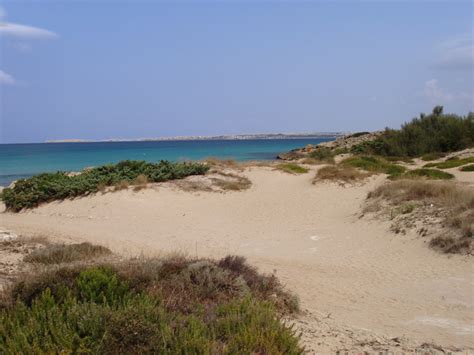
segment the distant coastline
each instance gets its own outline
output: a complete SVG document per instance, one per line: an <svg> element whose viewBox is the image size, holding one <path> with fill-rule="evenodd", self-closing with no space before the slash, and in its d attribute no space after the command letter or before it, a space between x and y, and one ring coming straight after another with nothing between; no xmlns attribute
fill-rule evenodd
<svg viewBox="0 0 474 355"><path fill-rule="evenodd" d="M243 134L229 135L207 136L177 136L163 137L149 138L127 139L122 139L118 138L99 140L75 139L47 140L44 143L81 143L114 142L135 142L158 141L187 141L210 140L248 140L281 139L310 139L339 137L348 133L346 132L318 132L314 133L281 133L259 134Z"/></svg>

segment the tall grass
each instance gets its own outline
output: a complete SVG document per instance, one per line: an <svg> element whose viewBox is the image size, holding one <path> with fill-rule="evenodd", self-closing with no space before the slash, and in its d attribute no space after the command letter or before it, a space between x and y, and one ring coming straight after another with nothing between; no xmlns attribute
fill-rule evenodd
<svg viewBox="0 0 474 355"><path fill-rule="evenodd" d="M25 256L24 261L29 263L50 264L55 264L68 263L81 260L87 260L94 259L98 257L110 255L111 251L105 247L91 244L86 242L86 243L63 245L57 245L51 244L39 249L37 249Z"/></svg>
<svg viewBox="0 0 474 355"><path fill-rule="evenodd" d="M400 178L408 179L422 178L436 180L446 180L453 179L454 175L446 172L435 169L432 169L422 168L420 169L416 169L408 171L402 175L401 174Z"/></svg>

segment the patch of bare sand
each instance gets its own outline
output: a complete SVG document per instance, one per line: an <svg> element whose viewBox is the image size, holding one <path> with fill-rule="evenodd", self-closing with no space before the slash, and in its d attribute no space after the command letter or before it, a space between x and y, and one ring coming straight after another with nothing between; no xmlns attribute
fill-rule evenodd
<svg viewBox="0 0 474 355"><path fill-rule="evenodd" d="M389 231L389 222L371 221L357 218L367 194L385 179L381 176L370 178L367 183L346 187L328 183L310 184L315 172L299 175L286 174L259 166L243 172L253 183L246 191L222 193L208 192L186 192L171 184L155 185L151 188L139 191L127 190L68 201L51 203L27 212L1 215L0 225L25 235L38 234L98 243L124 255L184 252L194 255L219 257L229 254L243 255L267 273L275 270L279 278L300 297L305 314L298 324L299 329L305 330L304 341L309 348L317 352L344 350L362 351L368 348L376 350L378 345L369 343L378 339L390 349L405 349L393 339L411 339L403 344L435 343L447 347L474 348L474 282L471 257L446 256L429 249L416 234L396 235Z"/></svg>

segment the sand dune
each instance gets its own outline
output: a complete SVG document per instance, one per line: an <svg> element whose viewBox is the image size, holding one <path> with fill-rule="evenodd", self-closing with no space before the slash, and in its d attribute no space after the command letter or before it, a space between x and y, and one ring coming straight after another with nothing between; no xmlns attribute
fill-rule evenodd
<svg viewBox="0 0 474 355"><path fill-rule="evenodd" d="M385 180L383 176L374 177L363 184L347 187L326 183L311 185L314 172L296 176L263 167L254 167L243 172L252 182L252 187L247 191L223 193L207 192L190 193L180 190L173 183L161 184L139 191L127 190L68 201L51 203L27 212L16 214L2 213L0 225L23 235L45 235L56 238L99 243L125 255L183 252L193 255L206 256L243 255L262 270L276 273L290 289L300 296L302 308L306 310L302 327L308 332L303 339L315 350L331 350L347 338L354 342L361 341L367 333L384 339L407 337L415 344L432 342L445 346L474 348L474 278L471 258L464 256L446 256L429 249L423 239L414 234L398 235L389 232L389 222L360 219L359 212L368 192ZM321 328L330 329L323 336Z"/></svg>

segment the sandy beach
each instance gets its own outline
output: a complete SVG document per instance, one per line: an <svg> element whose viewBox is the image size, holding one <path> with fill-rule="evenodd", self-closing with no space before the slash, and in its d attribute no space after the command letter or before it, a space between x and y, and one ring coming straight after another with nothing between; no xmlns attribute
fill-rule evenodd
<svg viewBox="0 0 474 355"><path fill-rule="evenodd" d="M57 241L87 241L103 245L124 256L149 255L177 252L190 255L220 257L231 254L244 256L262 271L275 272L287 288L299 296L303 312L298 326L304 331L303 340L311 351L331 351L346 341L363 348L363 341L389 342L395 349L401 338L412 344L433 343L447 347L474 349L474 281L471 256L441 254L427 247L427 240L410 231L405 235L390 232L389 222L360 216L368 192L385 182L385 176L378 175L356 185L344 186L333 183L311 183L316 167L306 174L294 175L274 170L270 167L251 167L240 173L251 180L252 185L249 190L223 193L201 191L195 192L184 191L172 183L155 184L138 192L131 189L46 204L26 212L0 214L0 226L23 236L44 236ZM463 184L474 184L473 173L462 173Z"/></svg>

